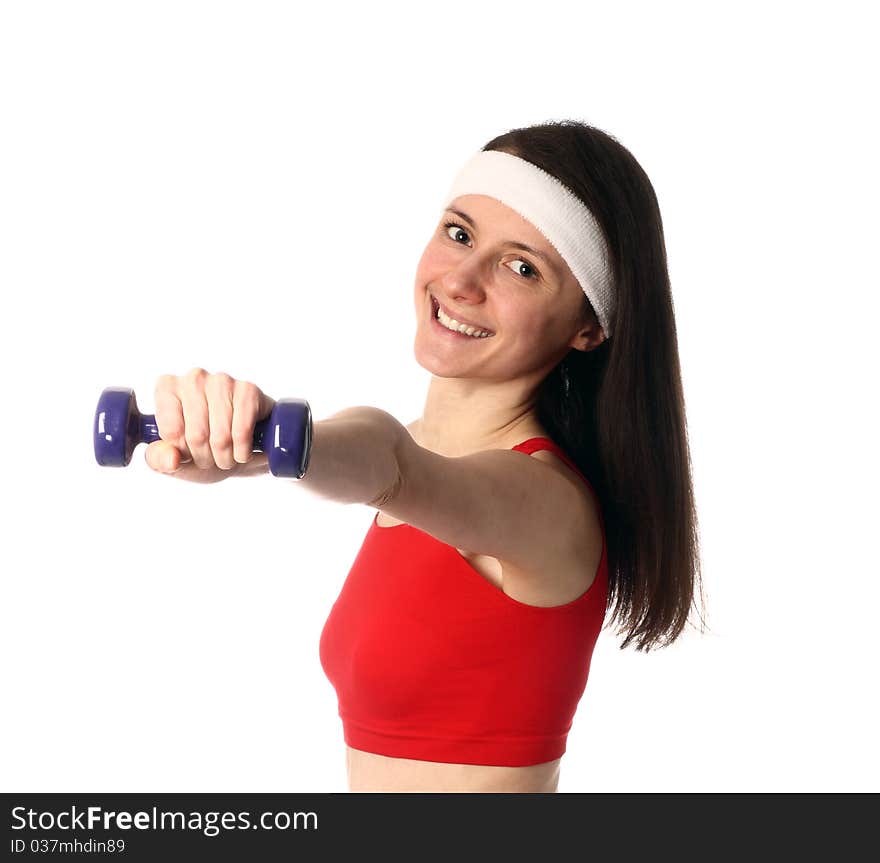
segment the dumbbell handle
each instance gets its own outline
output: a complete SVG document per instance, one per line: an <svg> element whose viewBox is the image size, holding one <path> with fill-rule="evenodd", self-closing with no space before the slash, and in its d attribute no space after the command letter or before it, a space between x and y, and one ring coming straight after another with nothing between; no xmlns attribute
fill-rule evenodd
<svg viewBox="0 0 880 863"><path fill-rule="evenodd" d="M160 439L155 415L141 414L137 407L134 390L123 387L110 387L103 390L96 409L93 430L95 460L102 466L125 466L129 464L134 448L140 443L151 443ZM308 466L312 436L312 418L309 403L303 399L285 398L276 401L270 416L255 423L253 435L253 451L268 453L270 470L275 476L301 479Z"/></svg>
<svg viewBox="0 0 880 863"><path fill-rule="evenodd" d="M145 414L139 414L139 427L137 443L151 443L161 439L155 417L155 415ZM263 440L265 432L270 424L271 414L270 416L256 423L253 432L253 452L264 452L263 447Z"/></svg>

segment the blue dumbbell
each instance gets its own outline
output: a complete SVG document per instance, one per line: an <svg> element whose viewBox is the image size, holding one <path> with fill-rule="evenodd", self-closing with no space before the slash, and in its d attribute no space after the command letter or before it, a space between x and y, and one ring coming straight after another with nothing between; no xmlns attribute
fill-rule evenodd
<svg viewBox="0 0 880 863"><path fill-rule="evenodd" d="M160 439L154 415L141 414L137 406L134 390L122 387L110 387L103 390L96 409L93 429L95 459L100 466L127 466L138 443L150 443ZM303 399L285 398L277 401L269 417L255 424L253 439L253 452L267 452L271 474L280 477L301 479L307 469L312 437L312 419L309 403Z"/></svg>

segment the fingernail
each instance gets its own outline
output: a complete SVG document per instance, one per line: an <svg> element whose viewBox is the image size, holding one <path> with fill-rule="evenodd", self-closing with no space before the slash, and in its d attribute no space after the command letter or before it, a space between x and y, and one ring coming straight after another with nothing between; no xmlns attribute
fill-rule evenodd
<svg viewBox="0 0 880 863"><path fill-rule="evenodd" d="M162 464L163 468L166 472L173 472L174 468L174 464L173 457L169 456L163 460Z"/></svg>

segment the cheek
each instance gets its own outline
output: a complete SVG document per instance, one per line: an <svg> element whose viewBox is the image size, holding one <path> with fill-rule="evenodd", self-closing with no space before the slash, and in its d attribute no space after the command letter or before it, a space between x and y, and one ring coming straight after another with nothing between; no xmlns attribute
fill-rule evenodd
<svg viewBox="0 0 880 863"><path fill-rule="evenodd" d="M430 259L426 250L422 255L417 264L415 278L415 289L417 294L423 287L428 273L430 269Z"/></svg>
<svg viewBox="0 0 880 863"><path fill-rule="evenodd" d="M422 254L418 264L417 272L427 278L435 278L440 274L450 267L454 265L454 258L439 243L431 241L426 247Z"/></svg>
<svg viewBox="0 0 880 863"><path fill-rule="evenodd" d="M541 353L547 345L554 344L562 337L563 331L558 320L541 313L539 308L531 307L527 304L520 304L515 311L510 312L517 322L517 329L523 341L523 345L529 350Z"/></svg>

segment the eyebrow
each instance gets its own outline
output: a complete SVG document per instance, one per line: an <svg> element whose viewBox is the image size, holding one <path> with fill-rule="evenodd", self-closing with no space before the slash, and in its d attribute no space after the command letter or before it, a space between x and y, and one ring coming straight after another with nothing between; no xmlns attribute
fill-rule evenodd
<svg viewBox="0 0 880 863"><path fill-rule="evenodd" d="M544 253L530 246L520 242L514 241L506 241L506 245L528 252L534 255L544 262L556 274L556 267L554 262ZM472 228L476 229L476 224L472 218L462 211L449 206L446 210L458 216L468 223Z"/></svg>

